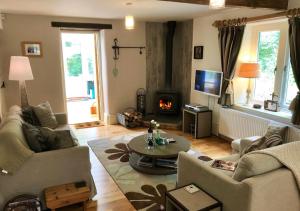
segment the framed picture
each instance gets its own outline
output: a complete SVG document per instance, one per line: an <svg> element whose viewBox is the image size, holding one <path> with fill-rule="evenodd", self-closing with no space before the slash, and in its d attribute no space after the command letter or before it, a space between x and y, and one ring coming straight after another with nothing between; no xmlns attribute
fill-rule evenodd
<svg viewBox="0 0 300 211"><path fill-rule="evenodd" d="M194 49L194 59L203 59L203 56L204 46L195 46Z"/></svg>
<svg viewBox="0 0 300 211"><path fill-rule="evenodd" d="M21 43L23 56L34 57L42 57L43 53L42 55L42 46L41 42L33 42L29 41L25 41Z"/></svg>
<svg viewBox="0 0 300 211"><path fill-rule="evenodd" d="M264 109L270 111L274 112L278 112L279 110L279 103L276 101L271 100L268 100L264 101Z"/></svg>

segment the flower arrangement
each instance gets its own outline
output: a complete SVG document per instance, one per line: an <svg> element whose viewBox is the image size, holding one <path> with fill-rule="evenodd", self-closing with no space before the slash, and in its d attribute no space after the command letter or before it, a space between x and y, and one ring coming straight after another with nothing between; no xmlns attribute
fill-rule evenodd
<svg viewBox="0 0 300 211"><path fill-rule="evenodd" d="M163 139L161 138L159 129L160 125L159 123L154 120L151 120L150 124L152 125L156 132L156 135L154 139L155 139L156 144L161 145L165 144L164 143Z"/></svg>

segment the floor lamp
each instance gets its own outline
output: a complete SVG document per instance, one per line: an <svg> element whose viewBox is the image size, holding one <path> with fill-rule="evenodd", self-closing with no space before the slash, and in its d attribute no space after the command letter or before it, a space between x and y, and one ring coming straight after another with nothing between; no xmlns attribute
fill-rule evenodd
<svg viewBox="0 0 300 211"><path fill-rule="evenodd" d="M31 67L28 57L18 56L12 56L10 62L9 76L9 80L19 81L20 94L21 98L21 106L23 109L29 106L28 101L26 87L25 81L28 80L34 80Z"/></svg>
<svg viewBox="0 0 300 211"><path fill-rule="evenodd" d="M251 87L251 79L256 78L258 78L260 75L260 65L257 63L242 63L240 66L239 73L238 71L238 76L242 78L246 78L250 79L248 81L247 96L246 105L248 105L250 104L251 92L252 92Z"/></svg>

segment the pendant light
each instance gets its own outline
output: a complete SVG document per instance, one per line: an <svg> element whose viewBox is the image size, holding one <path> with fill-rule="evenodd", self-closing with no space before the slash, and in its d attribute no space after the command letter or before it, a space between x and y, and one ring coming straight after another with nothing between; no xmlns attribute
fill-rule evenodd
<svg viewBox="0 0 300 211"><path fill-rule="evenodd" d="M225 8L225 0L210 0L209 7L212 9L220 9Z"/></svg>
<svg viewBox="0 0 300 211"><path fill-rule="evenodd" d="M129 15L125 17L125 28L128 30L133 30L135 26L135 21L133 16Z"/></svg>

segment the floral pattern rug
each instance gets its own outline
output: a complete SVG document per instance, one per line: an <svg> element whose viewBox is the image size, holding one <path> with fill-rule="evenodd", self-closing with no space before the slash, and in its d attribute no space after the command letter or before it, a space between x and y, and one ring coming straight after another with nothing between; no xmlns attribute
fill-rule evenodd
<svg viewBox="0 0 300 211"><path fill-rule="evenodd" d="M88 144L104 167L105 167L108 172L128 199L137 210L143 210L150 211L165 210L165 192L168 190L174 189L176 185L176 174L172 175L149 175L138 172L131 167L129 163L129 150L127 144L132 139L137 136L143 135L146 132L139 132L126 135L118 136L107 139L101 139L89 141ZM189 153L200 158L209 159L209 158L200 153L190 150Z"/></svg>

